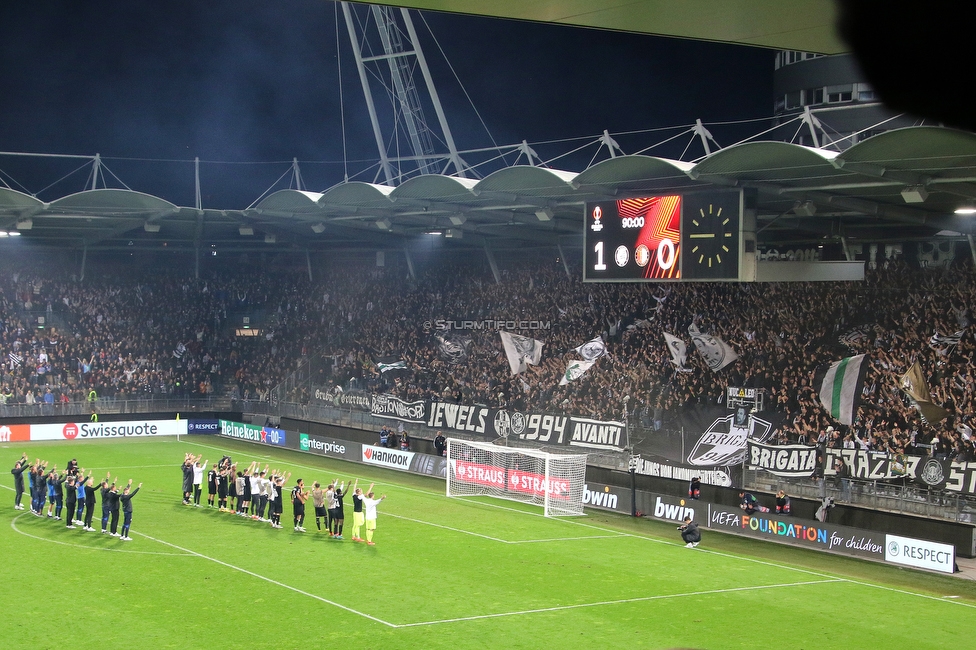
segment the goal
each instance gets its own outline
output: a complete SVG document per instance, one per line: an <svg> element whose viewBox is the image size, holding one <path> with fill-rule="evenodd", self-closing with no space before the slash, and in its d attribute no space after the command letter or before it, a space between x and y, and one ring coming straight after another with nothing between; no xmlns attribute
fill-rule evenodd
<svg viewBox="0 0 976 650"><path fill-rule="evenodd" d="M448 439L447 450L448 465L447 497L484 495L543 506L545 516L583 516L583 498L586 463L586 454L554 454L532 449L504 447L482 442Z"/></svg>

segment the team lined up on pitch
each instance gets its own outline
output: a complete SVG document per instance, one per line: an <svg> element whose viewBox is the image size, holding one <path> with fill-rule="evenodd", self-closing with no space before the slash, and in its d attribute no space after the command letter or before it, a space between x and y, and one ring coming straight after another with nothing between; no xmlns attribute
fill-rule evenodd
<svg viewBox="0 0 976 650"><path fill-rule="evenodd" d="M268 523L274 528L282 528L281 522L286 486L291 474L275 469L270 470L267 464L262 471L257 461L249 464L246 470L240 470L228 455L207 469L208 460L201 461L202 456L186 453L182 464L183 480L183 505L201 507L203 475L207 472L208 507L256 521ZM291 491L295 531L304 533L305 503L312 498L317 528L321 532L323 522L330 538L343 540L344 514L344 498L348 490L352 490L353 508L352 540L372 546L377 517L377 506L387 495L375 499L371 484L365 493L358 486L358 481L340 482L338 477L324 489L318 480L314 482L311 490L307 489L303 480L299 477ZM362 527L366 532L365 540L359 536Z"/></svg>
<svg viewBox="0 0 976 650"><path fill-rule="evenodd" d="M101 532L119 538L123 541L131 541L129 534L133 514L132 499L142 487L142 483L133 489L131 478L119 492L118 478L112 479L110 471L100 482L97 488L90 469L86 476L84 468L79 467L77 459L71 459L63 472L59 472L56 464L48 471L48 461L39 459L31 463L25 452L11 471L14 478L15 492L15 510L23 510L22 499L25 492L25 472L27 476L32 515L43 518L47 499L47 517L58 521L62 520L63 511L67 529L79 529L89 532L97 530L92 526L96 500L96 495L100 493L102 507ZM120 533L118 528L120 509L124 517Z"/></svg>

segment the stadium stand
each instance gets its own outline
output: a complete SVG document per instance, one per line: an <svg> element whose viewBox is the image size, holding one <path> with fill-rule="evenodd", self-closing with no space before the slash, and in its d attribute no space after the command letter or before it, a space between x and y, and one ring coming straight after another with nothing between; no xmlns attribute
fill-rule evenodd
<svg viewBox="0 0 976 650"><path fill-rule="evenodd" d="M311 282L299 272L218 272L196 281L177 271L139 274L118 266L81 283L55 264L5 267L0 286L0 351L3 361L0 400L5 413L54 414L64 403L85 403L93 393L105 403L169 396L203 398L217 394L255 402L268 402L272 389L310 356L324 361L318 383L390 392L405 400L438 399L628 421L635 431L654 432L688 406L720 403L728 386L764 388L768 407L782 418L774 440L934 455L965 460L974 458L971 425L974 404L973 353L969 308L976 295L969 261L946 268L922 269L894 259L868 272L864 283L698 284L585 284L566 275L560 264L512 263L496 284L479 264L434 267L414 281L387 268ZM812 385L815 369L840 357L870 352L863 404L852 428L837 426L819 404ZM436 329L437 321L520 320L536 328L517 332L545 343L542 363L513 378L496 329ZM686 373L676 371L663 338L664 331L686 339L690 324L727 342L739 355L737 362L713 373L689 345ZM899 389L898 378L917 359L934 398L951 416L935 424L926 424ZM607 353L581 379L559 386L568 359L579 358L575 348L599 335L606 341ZM242 313L259 323L260 336L238 336ZM407 371L380 372L377 359L403 360ZM283 401L308 402L307 385L280 396ZM454 343L454 355L446 354L439 336ZM45 329L38 329L37 315L45 316Z"/></svg>

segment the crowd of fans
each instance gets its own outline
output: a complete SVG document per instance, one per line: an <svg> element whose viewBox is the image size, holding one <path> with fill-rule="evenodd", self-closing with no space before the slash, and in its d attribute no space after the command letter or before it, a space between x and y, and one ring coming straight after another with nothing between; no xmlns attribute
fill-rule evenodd
<svg viewBox="0 0 976 650"><path fill-rule="evenodd" d="M295 269L212 273L198 280L186 277L185 269L148 274L99 272L81 282L53 266L11 269L0 277L0 351L3 361L1 403L39 404L53 410L59 403L96 399L137 399L160 395L204 397L216 393L252 400L270 400L273 388L305 362L311 361L312 378L276 398L307 402L314 387L331 385L392 393L405 400L436 399L617 420L651 428L698 404L721 404L728 386L764 388L767 408L783 418L774 440L903 452L928 451L936 455L973 458L970 423L976 402L969 308L976 297L976 285L971 264L926 270L898 259L869 270L865 282L826 283L588 284L567 275L561 263L511 263L497 283L480 264L433 266L413 280L400 270L378 268L331 274L314 282ZM817 367L864 351L870 360L861 409L853 427L839 427L820 406L812 382ZM529 321L532 328L511 332L544 342L542 362L513 377L496 328L438 329L437 322ZM898 378L917 358L935 401L951 414L939 423L924 423L899 388ZM740 359L714 373L693 350L687 331L692 324L732 345ZM601 335L608 351L581 379L559 386L569 360L580 358L574 348ZM685 372L675 368L663 338L664 331L685 339L689 348ZM242 313L260 324L260 336L238 337ZM37 328L32 316L40 307L58 327ZM377 359L404 361L405 370L382 372ZM444 353L444 340L453 344L453 354Z"/></svg>

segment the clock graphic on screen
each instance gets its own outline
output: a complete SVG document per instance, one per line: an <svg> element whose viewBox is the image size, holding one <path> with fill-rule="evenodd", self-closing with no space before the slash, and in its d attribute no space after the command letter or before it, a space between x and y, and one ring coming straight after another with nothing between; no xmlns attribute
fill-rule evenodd
<svg viewBox="0 0 976 650"><path fill-rule="evenodd" d="M684 251L682 267L683 277L687 279L738 279L740 231L740 192L712 192L699 195L687 195L682 220L682 246Z"/></svg>

